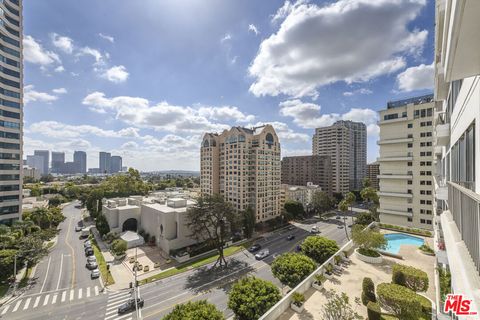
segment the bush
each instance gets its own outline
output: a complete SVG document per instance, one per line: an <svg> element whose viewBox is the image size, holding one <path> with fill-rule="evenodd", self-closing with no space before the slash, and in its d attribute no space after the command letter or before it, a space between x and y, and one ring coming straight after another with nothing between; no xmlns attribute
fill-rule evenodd
<svg viewBox="0 0 480 320"><path fill-rule="evenodd" d="M223 313L216 308L215 305L211 304L204 300L199 300L201 301L189 302L184 304L180 304L176 305L172 311L163 318L163 320L181 320L185 319L206 320L221 320L225 319Z"/></svg>
<svg viewBox="0 0 480 320"><path fill-rule="evenodd" d="M319 264L322 264L332 256L339 250L337 243L333 240L318 236L309 236L302 242L301 247L301 251L306 255L314 260Z"/></svg>
<svg viewBox="0 0 480 320"><path fill-rule="evenodd" d="M361 225L354 225L352 229L352 238L353 242L359 246L360 248L372 250L379 249L383 249L387 246L387 241L384 236L384 235L377 231L369 228L365 228Z"/></svg>
<svg viewBox="0 0 480 320"><path fill-rule="evenodd" d="M369 249L361 248L359 248L358 251L361 254L365 256L372 257L379 257L380 255L377 251Z"/></svg>
<svg viewBox="0 0 480 320"><path fill-rule="evenodd" d="M112 242L112 244L111 249L114 254L118 256L124 255L127 249L127 243L125 240L121 239L117 239Z"/></svg>
<svg viewBox="0 0 480 320"><path fill-rule="evenodd" d="M368 319L371 320L381 320L381 309L378 303L370 301L369 301L367 305L367 309Z"/></svg>
<svg viewBox="0 0 480 320"><path fill-rule="evenodd" d="M355 224L363 225L366 226L370 224L371 222L375 221L375 218L372 213L368 212L360 212L356 217Z"/></svg>
<svg viewBox="0 0 480 320"><path fill-rule="evenodd" d="M272 272L274 276L282 282L282 284L287 285L293 288L296 286L310 274L315 270L316 266L315 262L310 258L302 254L296 253L285 253L275 259L271 266Z"/></svg>
<svg viewBox="0 0 480 320"><path fill-rule="evenodd" d="M323 274L319 273L321 274L316 274L315 277L314 276L316 282L320 284L323 284L321 283L325 282L326 278Z"/></svg>
<svg viewBox="0 0 480 320"><path fill-rule="evenodd" d="M428 246L429 245L424 244L418 248L423 252L427 253L428 254L433 254L434 252L435 251Z"/></svg>
<svg viewBox="0 0 480 320"><path fill-rule="evenodd" d="M305 302L305 296L302 294L297 292L293 292L292 297L292 303L299 307Z"/></svg>
<svg viewBox="0 0 480 320"><path fill-rule="evenodd" d="M363 279L362 286L362 293L361 298L362 302L365 306L370 302L376 302L375 291L375 287L373 282L371 278L366 277Z"/></svg>
<svg viewBox="0 0 480 320"><path fill-rule="evenodd" d="M427 291L429 286L429 281L427 273L419 269L409 266L398 264L394 264L392 271L392 282L396 284L404 286L416 292L420 291L423 292Z"/></svg>
<svg viewBox="0 0 480 320"><path fill-rule="evenodd" d="M377 285L377 298L379 303L382 308L394 314L398 319L418 319L422 313L422 306L415 292L407 288L397 284L385 283Z"/></svg>

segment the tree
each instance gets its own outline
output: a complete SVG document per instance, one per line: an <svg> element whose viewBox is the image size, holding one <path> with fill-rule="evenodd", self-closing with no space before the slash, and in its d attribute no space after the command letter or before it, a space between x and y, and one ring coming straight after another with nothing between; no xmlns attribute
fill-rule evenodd
<svg viewBox="0 0 480 320"><path fill-rule="evenodd" d="M348 233L347 227L346 224L346 218L345 213L348 209L348 203L346 199L344 199L339 203L338 208L340 211L344 213L342 218L344 226L342 227L344 228L347 240L350 240Z"/></svg>
<svg viewBox="0 0 480 320"><path fill-rule="evenodd" d="M416 294L411 290L400 285L389 283L382 283L377 286L377 296L378 302L383 309L394 314L399 319L417 319L421 316L422 310L421 304L418 299Z"/></svg>
<svg viewBox="0 0 480 320"><path fill-rule="evenodd" d="M256 216L254 211L249 205L243 213L243 225L244 235L247 239L248 238L252 237L255 227L256 220Z"/></svg>
<svg viewBox="0 0 480 320"><path fill-rule="evenodd" d="M366 228L361 225L354 225L352 229L352 240L362 249L369 250L384 249L387 245L387 241L384 236L384 235L377 231L370 228Z"/></svg>
<svg viewBox="0 0 480 320"><path fill-rule="evenodd" d="M96 219L96 227L99 232L102 236L110 232L110 228L107 220L105 216L106 215L101 214L100 213Z"/></svg>
<svg viewBox="0 0 480 320"><path fill-rule="evenodd" d="M372 302L376 302L375 289L374 284L371 278L365 277L362 282L362 292L361 296L362 304L366 306L370 301Z"/></svg>
<svg viewBox="0 0 480 320"><path fill-rule="evenodd" d="M163 320L182 320L186 319L199 320L224 320L225 318L222 312L217 309L215 305L209 303L205 300L202 300L194 302L190 301L184 304L180 304L176 305L172 311L163 318Z"/></svg>
<svg viewBox="0 0 480 320"><path fill-rule="evenodd" d="M318 191L313 194L312 199L312 205L314 210L316 214L325 212L326 211L332 209L333 205L333 201L332 200L328 195L328 194L322 191Z"/></svg>
<svg viewBox="0 0 480 320"><path fill-rule="evenodd" d="M46 175L42 175L40 179L40 181L45 183L52 182L54 181L54 177L50 174Z"/></svg>
<svg viewBox="0 0 480 320"><path fill-rule="evenodd" d="M118 256L124 255L127 249L127 243L125 240L121 239L117 239L113 241L111 247L113 253Z"/></svg>
<svg viewBox="0 0 480 320"><path fill-rule="evenodd" d="M237 320L252 320L257 319L263 315L267 311L281 299L280 291L275 285L270 282L254 277L247 277L241 279L234 284L229 294L228 307L235 313Z"/></svg>
<svg viewBox="0 0 480 320"><path fill-rule="evenodd" d="M30 191L30 196L34 197L38 197L42 195L42 189L41 189L39 184L32 185L34 186L29 187Z"/></svg>
<svg viewBox="0 0 480 320"><path fill-rule="evenodd" d="M356 217L355 223L361 225L368 226L371 222L375 221L375 218L371 212L360 212Z"/></svg>
<svg viewBox="0 0 480 320"><path fill-rule="evenodd" d="M232 205L224 200L220 195L215 195L211 196L207 195L198 198L196 204L191 208L187 212L186 224L191 233L190 237L200 242L206 241L213 244L217 251L219 256L213 267L218 264L227 266L227 262L224 256L224 247L225 243L231 236L236 224L237 224L235 211Z"/></svg>
<svg viewBox="0 0 480 320"><path fill-rule="evenodd" d="M367 178L364 178L362 183L362 187L365 188L371 187L371 183L370 179L366 177Z"/></svg>
<svg viewBox="0 0 480 320"><path fill-rule="evenodd" d="M323 264L326 261L337 252L339 248L336 241L323 237L319 236L309 236L302 242L301 247L302 252L306 255L311 258L319 264Z"/></svg>
<svg viewBox="0 0 480 320"><path fill-rule="evenodd" d="M344 320L348 320L363 319L359 314L355 312L359 305L358 298L354 300L357 306L356 308L352 307L349 302L349 297L343 291L341 294L337 294L333 289L328 292L328 299L327 303L323 306L322 315L322 320L337 320L341 319Z"/></svg>
<svg viewBox="0 0 480 320"><path fill-rule="evenodd" d="M284 205L284 208L289 215L290 216L294 218L294 219L303 217L303 216L305 213L302 203L298 202L299 201L287 200Z"/></svg>
<svg viewBox="0 0 480 320"><path fill-rule="evenodd" d="M48 205L51 207L57 207L61 204L65 202L65 198L61 196L57 196L50 198L48 201Z"/></svg>
<svg viewBox="0 0 480 320"><path fill-rule="evenodd" d="M13 272L15 256L17 254L17 250L13 249L3 249L5 250L0 250L0 279L4 279L9 277Z"/></svg>
<svg viewBox="0 0 480 320"><path fill-rule="evenodd" d="M40 237L35 234L32 234L27 236L20 238L17 244L18 250L18 256L22 257L27 263L27 266L32 266L36 264L40 259L48 254L48 249L43 245L43 241Z"/></svg>
<svg viewBox="0 0 480 320"><path fill-rule="evenodd" d="M363 200L370 204L369 206L369 210L374 217L378 222L379 218L377 211L379 204L379 198L377 192L378 191L371 187L366 187L361 190L361 196Z"/></svg>
<svg viewBox="0 0 480 320"><path fill-rule="evenodd" d="M429 284L428 274L424 271L413 267L400 264L395 264L392 269L392 282L396 284L404 286L416 292L424 292L428 290Z"/></svg>
<svg viewBox="0 0 480 320"><path fill-rule="evenodd" d="M314 260L307 256L303 254L295 253L285 253L276 258L272 264L271 267L273 275L283 283L281 284L287 285L292 288L296 287L299 283L315 270L316 266Z"/></svg>

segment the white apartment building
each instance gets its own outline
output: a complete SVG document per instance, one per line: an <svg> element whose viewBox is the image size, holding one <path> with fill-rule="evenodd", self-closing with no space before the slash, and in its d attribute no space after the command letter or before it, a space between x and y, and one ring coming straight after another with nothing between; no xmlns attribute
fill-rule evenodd
<svg viewBox="0 0 480 320"><path fill-rule="evenodd" d="M317 185L311 183L307 183L307 186L298 186L283 184L281 186L282 192L281 190L282 196L282 208L286 200L287 201L290 200L300 202L303 206L306 211L311 204L313 196L315 192L322 191L322 188Z"/></svg>
<svg viewBox="0 0 480 320"><path fill-rule="evenodd" d="M257 222L265 221L279 216L281 212L280 199L281 170L280 151L280 142L271 124L251 129L239 127L233 127L229 130L224 130L221 134L209 133L205 134L202 142L201 151L201 193L209 195L220 194L238 210L246 210L249 206L255 211Z"/></svg>
<svg viewBox="0 0 480 320"><path fill-rule="evenodd" d="M447 256L438 261L449 269L452 277L452 293L464 294L466 298L473 300L473 311L480 312L480 142L480 0L445 0L436 2L435 45L435 98L436 102L435 123L435 191L437 212L438 216L435 235L437 243L437 257Z"/></svg>
<svg viewBox="0 0 480 320"><path fill-rule="evenodd" d="M366 127L365 123L340 120L327 127L316 128L312 141L312 151L313 155L329 156L331 160L332 176L332 188L333 192L337 192L346 193L352 190L358 190L362 188L362 184L366 174L367 154L367 138Z"/></svg>
<svg viewBox="0 0 480 320"><path fill-rule="evenodd" d="M434 108L433 95L427 95L387 103L387 109L380 111L380 119L379 123L380 131L378 144L380 156L377 160L380 164L379 185L379 194L380 205L378 210L381 222L396 225L428 229L433 229L433 204L434 200L433 189L433 122Z"/></svg>
<svg viewBox="0 0 480 320"><path fill-rule="evenodd" d="M22 160L23 138L23 63L22 54L23 48L22 41L23 35L22 0L5 0L0 2L0 27L1 31L0 50L0 223L9 223L21 218L21 205L23 166Z"/></svg>

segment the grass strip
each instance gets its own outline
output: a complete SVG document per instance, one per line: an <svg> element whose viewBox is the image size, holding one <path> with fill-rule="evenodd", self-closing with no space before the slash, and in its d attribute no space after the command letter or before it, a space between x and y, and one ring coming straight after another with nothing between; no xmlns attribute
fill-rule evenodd
<svg viewBox="0 0 480 320"><path fill-rule="evenodd" d="M97 262L99 270L100 270L101 276L105 285L106 286L114 284L115 282L109 270L107 270L107 265L102 253L101 252L95 239L92 235L91 237L89 237L92 244L92 245Z"/></svg>

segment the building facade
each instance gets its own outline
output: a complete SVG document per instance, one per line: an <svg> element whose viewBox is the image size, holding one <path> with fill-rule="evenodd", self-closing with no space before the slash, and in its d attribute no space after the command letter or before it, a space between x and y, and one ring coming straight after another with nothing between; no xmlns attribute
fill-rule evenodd
<svg viewBox="0 0 480 320"><path fill-rule="evenodd" d="M6 0L0 2L0 8L2 12L0 19L1 23L0 70L0 162L0 223L9 223L21 218L21 203L23 168L22 152L23 146L23 61L22 57L23 47L22 43L23 31L22 0Z"/></svg>
<svg viewBox="0 0 480 320"><path fill-rule="evenodd" d="M388 103L386 110L380 111L380 132L378 144L380 156L377 160L380 164L379 185L379 194L380 205L378 210L381 222L390 224L429 229L433 229L433 179L432 175L433 169L433 114L434 108L433 95L427 95Z"/></svg>
<svg viewBox="0 0 480 320"><path fill-rule="evenodd" d="M239 127L234 127L229 130L225 130L220 134L208 133L204 135L201 147L201 193L209 195L220 194L238 210L246 210L249 206L255 211L257 222L265 221L279 216L281 212L280 201L281 168L280 155L280 144L274 128L270 125L250 129Z"/></svg>
<svg viewBox="0 0 480 320"><path fill-rule="evenodd" d="M480 158L480 39L477 34L480 29L480 2L475 0L456 1L446 0L436 2L435 45L435 114L434 119L435 165L434 174L437 221L435 232L436 254L440 265L451 272L451 293L463 294L465 299L472 299L471 310L480 313Z"/></svg>
<svg viewBox="0 0 480 320"><path fill-rule="evenodd" d="M367 164L366 178L370 181L371 187L377 189L375 190L379 190L379 181L378 177L380 170L380 166L379 162L375 162L373 163Z"/></svg>
<svg viewBox="0 0 480 320"><path fill-rule="evenodd" d="M63 152L56 152L52 151L52 155L51 170L52 173L62 173L63 167L65 163L65 153Z"/></svg>
<svg viewBox="0 0 480 320"><path fill-rule="evenodd" d="M50 154L49 150L34 150L34 155L43 158L43 167L41 170L41 174L43 175L47 175L49 172L50 158Z"/></svg>
<svg viewBox="0 0 480 320"><path fill-rule="evenodd" d="M43 175L44 165L44 158L43 156L27 155L27 158L26 163L29 167L37 169L36 170L36 171L40 176Z"/></svg>
<svg viewBox="0 0 480 320"><path fill-rule="evenodd" d="M330 156L310 155L312 156L295 156L282 158L281 165L281 180L282 184L298 186L306 186L309 182L319 186L323 191L331 195L332 191L332 172Z"/></svg>
<svg viewBox="0 0 480 320"><path fill-rule="evenodd" d="M105 174L111 173L111 154L106 152L99 152L99 165L100 173Z"/></svg>
<svg viewBox="0 0 480 320"><path fill-rule="evenodd" d="M346 193L352 190L360 190L366 173L367 151L367 140L366 125L360 122L346 121L342 120L335 122L332 126L317 128L312 141L312 151L313 155L329 156L331 158L332 174L332 188L333 192L337 192Z"/></svg>
<svg viewBox="0 0 480 320"><path fill-rule="evenodd" d="M304 210L306 211L310 210L310 205L311 207L313 197L316 192L323 191L321 187L312 183L306 183L308 184L299 186L282 184L281 186L282 190L281 204L283 208L283 206L287 200L300 202L303 206Z"/></svg>
<svg viewBox="0 0 480 320"><path fill-rule="evenodd" d="M122 157L118 156L111 156L111 161L110 159L111 165L110 164L111 173L117 173L122 171Z"/></svg>
<svg viewBox="0 0 480 320"><path fill-rule="evenodd" d="M76 173L81 173L83 174L87 172L87 155L85 151L74 151L73 160L73 161L78 169L78 172Z"/></svg>

